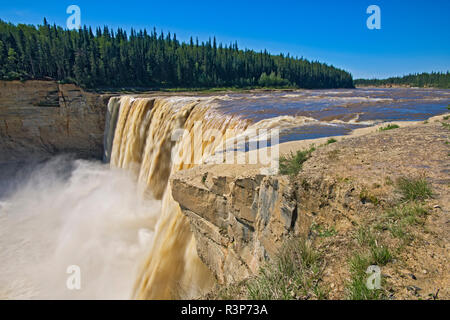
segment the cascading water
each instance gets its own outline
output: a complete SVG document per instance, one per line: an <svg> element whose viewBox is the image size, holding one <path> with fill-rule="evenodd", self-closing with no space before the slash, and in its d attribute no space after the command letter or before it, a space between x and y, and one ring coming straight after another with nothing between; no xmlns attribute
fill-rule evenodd
<svg viewBox="0 0 450 320"><path fill-rule="evenodd" d="M118 114L111 152L104 150L107 156L110 152L111 166L129 170L136 177L139 190L145 197L162 200L161 212L155 228L155 233L150 249L137 277L132 298L143 299L161 299L194 297L212 287L213 277L197 256L194 237L190 231L189 223L182 213L178 205L172 198L168 184L169 176L178 170L187 169L200 162L202 158L211 155L218 146L222 147L224 142L233 134L244 131L249 123L232 117L219 117L211 116L210 102L215 98L202 99L194 98L135 98L126 96L119 98L111 98L109 110L113 114ZM105 141L112 141L110 129L106 134ZM177 139L173 139L181 129L181 136ZM108 129L114 125L110 123Z"/></svg>

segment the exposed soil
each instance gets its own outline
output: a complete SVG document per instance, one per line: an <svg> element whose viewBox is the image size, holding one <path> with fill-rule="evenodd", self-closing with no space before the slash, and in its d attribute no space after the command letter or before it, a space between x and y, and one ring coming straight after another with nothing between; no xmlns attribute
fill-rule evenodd
<svg viewBox="0 0 450 320"><path fill-rule="evenodd" d="M323 230L334 229L337 233L322 238L314 231L311 236L319 249L325 252L326 269L323 283L330 288L330 298L341 299L346 295L346 285L350 277L348 263L350 257L364 248L355 241L357 230L362 227L370 227L375 229L376 238L393 253L393 260L381 269L386 282L385 288L392 299L448 299L450 295L450 280L448 267L450 224L449 214L450 204L450 130L441 124L442 117L436 117L427 122L407 127L350 138L317 149L294 180L298 185L307 187L299 187L299 200L307 194L310 200L312 194L317 193L316 204L300 204L314 220L313 224L321 225ZM417 178L424 177L430 184L433 191L433 197L425 201L424 206L428 212L423 224L416 225L408 229L408 234L413 240L405 245L387 230L379 230L375 228L386 211L400 202L395 183L399 177ZM370 197L361 197L362 192ZM318 211L310 212L315 206Z"/></svg>

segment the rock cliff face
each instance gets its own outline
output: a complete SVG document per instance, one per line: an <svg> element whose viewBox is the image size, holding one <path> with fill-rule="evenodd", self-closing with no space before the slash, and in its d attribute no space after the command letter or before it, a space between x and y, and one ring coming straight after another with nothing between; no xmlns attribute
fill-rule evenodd
<svg viewBox="0 0 450 320"><path fill-rule="evenodd" d="M179 172L171 179L172 193L175 200L179 202L184 214L190 219L192 229L197 241L197 251L200 257L214 273L219 283L227 284L239 281L257 272L262 263L275 254L286 237L290 234L299 234L308 229L304 227L309 225L309 219L307 215L298 215L297 204L294 187L286 176L261 176L257 166L246 166L208 165Z"/></svg>
<svg viewBox="0 0 450 320"><path fill-rule="evenodd" d="M18 159L37 158L63 152L72 153L84 158L100 158L102 154L106 108L109 96L86 92L77 86L69 84L59 84L53 81L0 81L0 162Z"/></svg>

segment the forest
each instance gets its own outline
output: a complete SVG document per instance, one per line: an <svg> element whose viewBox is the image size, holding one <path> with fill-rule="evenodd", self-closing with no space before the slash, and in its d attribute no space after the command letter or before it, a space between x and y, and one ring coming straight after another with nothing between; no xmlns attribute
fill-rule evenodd
<svg viewBox="0 0 450 320"><path fill-rule="evenodd" d="M447 88L450 88L450 73L447 71L446 73L434 72L430 73L412 74L407 75L402 77L393 77L385 79L356 79L354 82L356 86L397 86L420 87Z"/></svg>
<svg viewBox="0 0 450 320"><path fill-rule="evenodd" d="M216 42L216 38L200 43L192 38L187 42L182 42L177 39L176 34L143 30L137 31L132 29L129 33L120 28L114 31L106 26L95 30L86 26L77 30L68 30L55 25L50 25L45 19L42 25L11 24L0 20L0 80L22 80L41 79L56 80L62 83L74 83L85 88L119 88L128 87L161 88L267 87L322 88L353 88L353 79L350 73L326 64L281 54L273 55L266 51L258 52L248 49L239 49L237 43L225 45Z"/></svg>

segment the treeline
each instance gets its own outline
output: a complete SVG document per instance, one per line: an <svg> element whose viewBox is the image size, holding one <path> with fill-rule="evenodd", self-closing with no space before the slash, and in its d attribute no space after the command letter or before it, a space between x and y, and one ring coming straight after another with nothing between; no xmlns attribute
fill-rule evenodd
<svg viewBox="0 0 450 320"><path fill-rule="evenodd" d="M51 79L74 83L87 88L150 87L213 87L290 86L304 88L326 88L353 87L353 79L349 73L328 65L286 55L271 55L267 51L239 50L237 43L227 45L217 44L215 39L200 43L192 39L187 43L177 40L176 35L162 33L131 30L129 36L123 29L111 30L107 27L94 30L85 26L81 29L69 31L55 25L51 26L44 20L44 24L37 26L20 24L16 25L0 21L0 79L6 80Z"/></svg>
<svg viewBox="0 0 450 320"><path fill-rule="evenodd" d="M399 86L422 87L449 88L450 88L450 73L447 71L446 73L434 72L430 73L412 74L401 77L393 77L386 79L357 79L354 81L356 86Z"/></svg>

